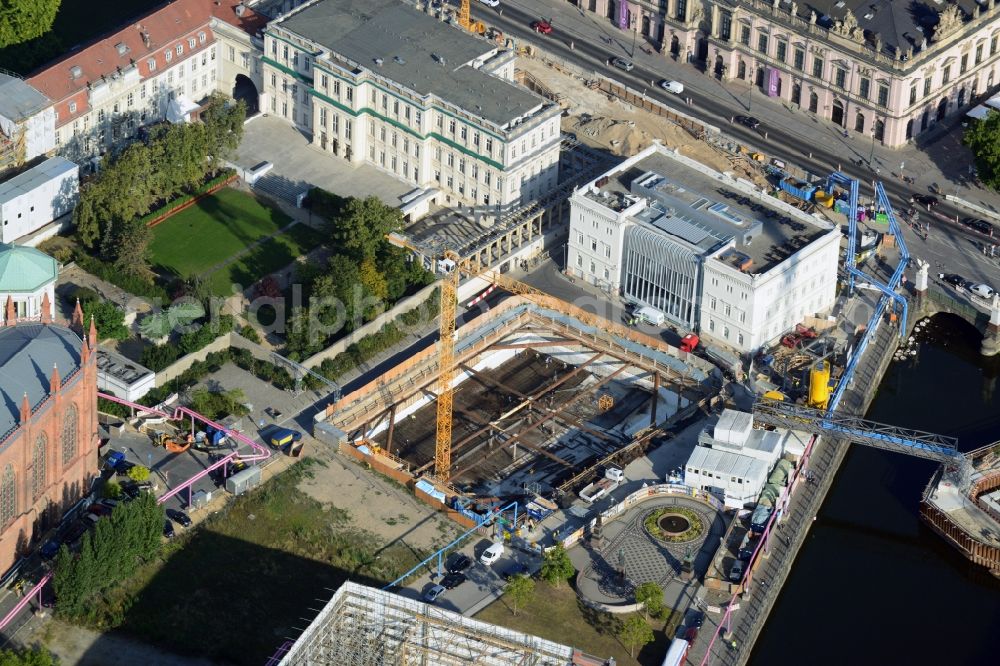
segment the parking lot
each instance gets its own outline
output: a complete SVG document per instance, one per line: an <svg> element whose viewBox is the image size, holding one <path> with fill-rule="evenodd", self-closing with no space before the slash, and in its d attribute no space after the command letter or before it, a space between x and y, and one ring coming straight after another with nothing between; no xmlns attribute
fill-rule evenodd
<svg viewBox="0 0 1000 666"><path fill-rule="evenodd" d="M456 583L454 587L446 590L432 602L441 608L471 616L502 595L507 576L517 573L535 574L541 566L541 558L506 546L502 556L491 565L480 563L480 557L494 542L472 536L469 543L458 551L447 556L442 564L443 573L446 577L461 554L469 558L470 564L461 571L463 578L447 581L448 586ZM437 563L435 560L433 574L423 574L403 588L394 591L403 596L426 601L425 595L436 585L442 583L442 577L437 576Z"/></svg>

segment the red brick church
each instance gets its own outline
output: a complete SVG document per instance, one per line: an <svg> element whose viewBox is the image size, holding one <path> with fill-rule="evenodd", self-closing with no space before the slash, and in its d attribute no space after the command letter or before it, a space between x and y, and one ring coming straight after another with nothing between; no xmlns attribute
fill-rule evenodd
<svg viewBox="0 0 1000 666"><path fill-rule="evenodd" d="M6 571L26 549L34 546L44 530L56 524L64 512L89 491L98 469L96 334L92 321L88 335L84 337L82 315L78 305L71 328L53 322L50 299L45 293L40 314L29 321L19 320L10 295L4 310L4 324L0 329L0 456L0 572Z"/></svg>

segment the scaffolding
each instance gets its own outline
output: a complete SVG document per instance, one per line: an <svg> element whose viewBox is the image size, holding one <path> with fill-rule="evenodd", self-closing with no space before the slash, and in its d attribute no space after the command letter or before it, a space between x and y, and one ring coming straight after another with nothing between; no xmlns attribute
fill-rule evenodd
<svg viewBox="0 0 1000 666"><path fill-rule="evenodd" d="M506 666L514 664L529 666L601 666L605 660L584 655L571 647L512 630L467 618L462 615L395 594L347 582L337 591L317 616L290 647L286 643L269 662L267 666L310 666L324 664L349 664L353 666L402 666L413 664L428 666L457 666L469 664L480 666Z"/></svg>

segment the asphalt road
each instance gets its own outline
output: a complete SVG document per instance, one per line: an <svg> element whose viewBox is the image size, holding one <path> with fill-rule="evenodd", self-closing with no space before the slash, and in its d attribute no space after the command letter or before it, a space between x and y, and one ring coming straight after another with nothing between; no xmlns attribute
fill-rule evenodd
<svg viewBox="0 0 1000 666"><path fill-rule="evenodd" d="M747 106L753 106L720 85L700 90L688 85L682 95L669 94L657 85L661 81L672 78L670 70L682 67L694 71L689 65L677 65L665 58L659 67L652 67L636 59L634 70L627 72L607 64L612 56L627 57L632 47L617 39L619 35L608 26L608 43L594 42L592 35L576 34L556 23L550 36L538 34L529 26L545 12L545 7L530 11L513 2L503 2L502 14L479 3L473 3L473 17L499 28L504 32L584 69L601 73L647 95L679 111L718 127L726 134L757 148L769 155L812 173L824 175L838 169L860 181L863 193L872 196L871 183L876 174L868 164L869 153L843 140L833 126L817 125L816 133L804 135L783 127L763 124L756 130L729 121L735 116L748 114ZM881 163L876 156L875 162L887 192L901 209L907 208L910 196L919 190L892 176L893 166ZM970 213L943 200L936 210L947 218L968 217ZM947 233L973 240L986 240L984 236L958 225L951 225Z"/></svg>

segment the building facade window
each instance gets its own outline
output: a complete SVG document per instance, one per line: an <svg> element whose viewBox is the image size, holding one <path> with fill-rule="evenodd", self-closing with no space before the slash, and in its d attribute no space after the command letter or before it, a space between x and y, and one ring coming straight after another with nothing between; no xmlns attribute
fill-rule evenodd
<svg viewBox="0 0 1000 666"><path fill-rule="evenodd" d="M951 74L951 69L950 65L943 68L942 73L942 85L946 85L949 83Z"/></svg>
<svg viewBox="0 0 1000 666"><path fill-rule="evenodd" d="M33 447L32 464L32 496L33 500L37 500L45 489L46 469L47 439L45 434L40 434L37 438Z"/></svg>
<svg viewBox="0 0 1000 666"><path fill-rule="evenodd" d="M720 18L719 35L722 40L729 41L732 37L732 17L730 13L725 11L720 11Z"/></svg>
<svg viewBox="0 0 1000 666"><path fill-rule="evenodd" d="M68 463L76 456L78 441L78 413L75 405L71 404L67 407L64 417L62 432L62 461L64 465Z"/></svg>
<svg viewBox="0 0 1000 666"><path fill-rule="evenodd" d="M927 77L924 79L923 94L926 97L930 95L932 91L932 77Z"/></svg>
<svg viewBox="0 0 1000 666"><path fill-rule="evenodd" d="M751 32L751 28L746 25L740 25L740 41L744 46L749 46L750 42Z"/></svg>
<svg viewBox="0 0 1000 666"><path fill-rule="evenodd" d="M870 90L871 82L870 78L866 77L861 77L859 84L859 95L862 99L866 100L870 100Z"/></svg>
<svg viewBox="0 0 1000 666"><path fill-rule="evenodd" d="M776 43L776 59L780 62L784 63L786 59L787 53L787 42L778 40Z"/></svg>
<svg viewBox="0 0 1000 666"><path fill-rule="evenodd" d="M846 87L846 82L847 72L843 68L837 67L835 70L835 84L838 88L843 89Z"/></svg>
<svg viewBox="0 0 1000 666"><path fill-rule="evenodd" d="M813 61L812 72L813 76L819 78L823 77L824 64L824 60L818 57L814 57Z"/></svg>
<svg viewBox="0 0 1000 666"><path fill-rule="evenodd" d="M969 54L962 54L960 61L960 74L964 74L968 68L968 64Z"/></svg>
<svg viewBox="0 0 1000 666"><path fill-rule="evenodd" d="M910 86L909 103L911 105L916 104L918 93L917 86L916 82Z"/></svg>
<svg viewBox="0 0 1000 666"><path fill-rule="evenodd" d="M768 51L768 35L765 33L758 33L758 42L757 47L758 51L766 54Z"/></svg>
<svg viewBox="0 0 1000 666"><path fill-rule="evenodd" d="M2 482L0 482L0 526L5 526L11 522L16 515L16 481L13 466L9 464L5 467L3 474Z"/></svg>
<svg viewBox="0 0 1000 666"><path fill-rule="evenodd" d="M878 91L878 98L877 102L879 106L886 107L888 106L889 94L889 86L884 83L880 83Z"/></svg>

